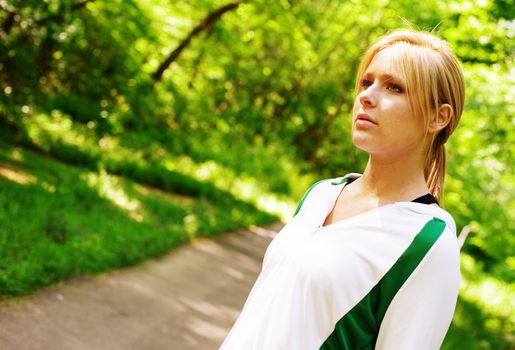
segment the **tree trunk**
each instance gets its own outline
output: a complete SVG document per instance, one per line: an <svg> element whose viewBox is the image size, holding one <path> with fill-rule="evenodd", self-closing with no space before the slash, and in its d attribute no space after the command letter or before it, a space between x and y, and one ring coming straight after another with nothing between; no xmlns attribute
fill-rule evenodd
<svg viewBox="0 0 515 350"><path fill-rule="evenodd" d="M205 19L194 28L187 36L171 53L160 65L156 71L156 72L152 74L152 78L154 82L159 82L162 78L164 72L173 62L177 60L182 51L186 48L194 37L199 35L201 32L211 28L216 21L220 19L223 14L227 12L237 8L242 2L237 1L224 6L208 14Z"/></svg>

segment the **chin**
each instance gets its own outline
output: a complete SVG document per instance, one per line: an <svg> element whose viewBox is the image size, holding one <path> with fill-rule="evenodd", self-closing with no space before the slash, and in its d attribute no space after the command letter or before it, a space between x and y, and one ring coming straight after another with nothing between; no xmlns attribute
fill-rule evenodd
<svg viewBox="0 0 515 350"><path fill-rule="evenodd" d="M364 137L357 136L355 132L352 135L352 143L353 143L355 147L368 153L374 148L373 145L369 144L372 143Z"/></svg>

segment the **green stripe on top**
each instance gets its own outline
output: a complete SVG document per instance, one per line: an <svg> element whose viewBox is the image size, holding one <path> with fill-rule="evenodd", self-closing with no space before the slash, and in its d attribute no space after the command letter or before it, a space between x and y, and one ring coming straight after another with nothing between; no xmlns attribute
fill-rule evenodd
<svg viewBox="0 0 515 350"><path fill-rule="evenodd" d="M420 231L406 250L399 258L392 267L365 297L337 322L334 330L325 341L320 348L324 350L357 350L374 349L380 326L389 305L398 291L420 263L424 257L441 235L446 225L444 221L433 217Z"/></svg>
<svg viewBox="0 0 515 350"><path fill-rule="evenodd" d="M305 200L312 189L317 185L321 183L332 179L323 179L313 184L304 194L295 211L293 215L295 217L300 210ZM332 185L338 185L346 183L349 179L348 176L344 176L339 182L334 182L336 181L331 182Z"/></svg>

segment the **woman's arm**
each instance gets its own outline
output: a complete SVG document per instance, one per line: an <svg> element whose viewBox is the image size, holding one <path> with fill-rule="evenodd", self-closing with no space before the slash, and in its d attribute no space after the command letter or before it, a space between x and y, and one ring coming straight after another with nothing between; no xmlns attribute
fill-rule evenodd
<svg viewBox="0 0 515 350"><path fill-rule="evenodd" d="M381 324L375 348L377 350L436 350L440 348L453 316L456 304L459 286L459 250L456 239L451 230L446 229L444 233L427 254L396 294L389 305Z"/></svg>

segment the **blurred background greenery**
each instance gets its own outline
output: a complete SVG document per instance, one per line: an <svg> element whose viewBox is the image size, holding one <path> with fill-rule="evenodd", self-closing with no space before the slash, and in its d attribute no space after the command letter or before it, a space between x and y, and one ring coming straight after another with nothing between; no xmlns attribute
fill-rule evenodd
<svg viewBox="0 0 515 350"><path fill-rule="evenodd" d="M462 250L462 285L456 313L443 349L514 349L514 172L514 65L515 7L513 0L389 1L290 0L229 2L220 0L172 1L142 0L0 0L0 295L4 297L29 293L38 287L79 275L101 272L163 254L175 246L201 235L212 235L243 226L264 224L290 217L303 192L318 179L362 171L367 155L355 149L350 140L350 114L356 68L363 50L386 31L405 26L433 30L450 43L463 63L467 87L466 108L459 128L448 143L448 171L443 205L455 218L459 230L469 224L472 230Z"/></svg>

